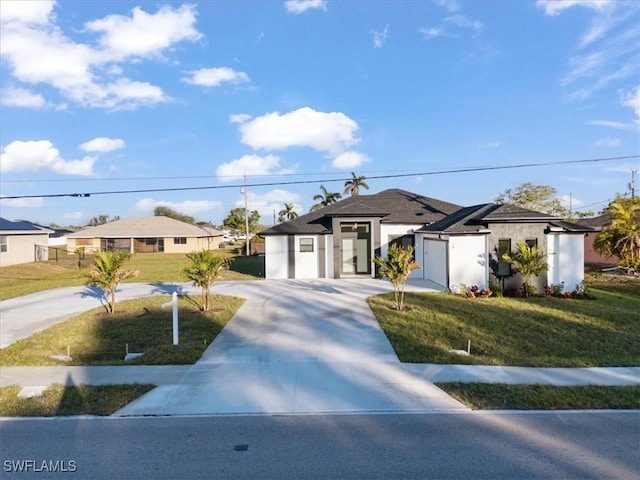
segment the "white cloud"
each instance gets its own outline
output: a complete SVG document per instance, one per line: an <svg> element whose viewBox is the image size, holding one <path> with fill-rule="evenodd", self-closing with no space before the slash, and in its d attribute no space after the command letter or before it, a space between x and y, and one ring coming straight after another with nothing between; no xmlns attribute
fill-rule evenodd
<svg viewBox="0 0 640 480"><path fill-rule="evenodd" d="M248 189L247 194L247 206L249 210L256 210L260 213L262 223L272 223L275 211L276 219L279 211L283 209L285 203L293 203L295 212L303 213L302 204L302 198L300 194L280 189L276 189L265 193L259 194ZM244 208L244 197L236 201L235 207Z"/></svg>
<svg viewBox="0 0 640 480"><path fill-rule="evenodd" d="M103 61L122 60L129 57L143 57L156 56L172 45L184 41L198 41L202 36L194 27L196 20L195 5L184 4L175 9L168 5L164 5L154 14L150 14L138 7L133 8L131 16L117 15L109 15L101 19L85 23L85 28L90 31L101 33L99 41L102 48L99 52Z"/></svg>
<svg viewBox="0 0 640 480"><path fill-rule="evenodd" d="M138 7L134 8L130 16L112 15L84 24L85 32L100 34L97 48L95 42L79 43L67 37L52 12L53 3L23 2L4 2L2 10L2 59L7 65L13 80L33 85L44 84L52 87L63 97L83 106L113 109L132 108L171 100L159 87L144 81L130 79L124 76L124 62L135 62L145 59L161 58L164 52L171 49L178 42L199 40L201 36L195 28L196 16L195 7L187 4L174 9L168 6L161 7L155 14L146 13ZM24 4L23 8L15 8L15 4ZM7 12L6 5L11 5Z"/></svg>
<svg viewBox="0 0 640 480"><path fill-rule="evenodd" d="M83 216L83 212L79 211L74 211L76 212L69 212L63 213L62 217L66 219L73 220L78 220L82 218Z"/></svg>
<svg viewBox="0 0 640 480"><path fill-rule="evenodd" d="M2 89L0 102L1 101L2 105L29 108L42 108L46 106L46 102L43 96L39 94L31 92L32 91L23 88L7 87Z"/></svg>
<svg viewBox="0 0 640 480"><path fill-rule="evenodd" d="M97 152L104 153L109 152L120 149L125 147L125 142L121 139L113 139L105 137L98 137L94 139L79 145L79 149L89 152Z"/></svg>
<svg viewBox="0 0 640 480"><path fill-rule="evenodd" d="M291 173L290 169L280 169L280 161L279 157L272 155L262 156L250 154L220 165L216 168L216 176L218 176L220 181L225 182L240 179L245 175L249 176Z"/></svg>
<svg viewBox="0 0 640 480"><path fill-rule="evenodd" d="M489 141L479 146L482 148L498 148L501 146L501 142L499 141Z"/></svg>
<svg viewBox="0 0 640 480"><path fill-rule="evenodd" d="M0 11L0 23L10 23L15 22L20 23L41 25L48 23L56 2L53 0L43 0L39 1L9 1L3 2Z"/></svg>
<svg viewBox="0 0 640 480"><path fill-rule="evenodd" d="M353 169L371 161L369 157L362 153L355 151L348 151L338 155L332 162L332 167L340 169Z"/></svg>
<svg viewBox="0 0 640 480"><path fill-rule="evenodd" d="M326 0L286 0L284 4L285 9L290 13L296 14L300 14L309 9L321 9L326 11Z"/></svg>
<svg viewBox="0 0 640 480"><path fill-rule="evenodd" d="M0 156L0 171L4 173L41 171L42 170L48 170L58 174L75 175L81 175L85 176L93 174L93 166L96 160L95 157L87 156L79 160L65 160L61 157L58 149L48 140L42 140L38 141L15 141L4 147L3 152Z"/></svg>
<svg viewBox="0 0 640 480"><path fill-rule="evenodd" d="M374 48L381 48L385 44L389 34L389 25L385 25L384 29L380 31L374 30L371 31Z"/></svg>
<svg viewBox="0 0 640 480"><path fill-rule="evenodd" d="M465 15L459 14L455 14L442 19L443 23L452 25L460 28L473 30L477 35L485 28L482 22L472 19Z"/></svg>
<svg viewBox="0 0 640 480"><path fill-rule="evenodd" d="M358 129L358 124L347 116L340 112L318 112L306 106L297 110L283 114L276 112L271 113L240 123L241 141L255 149L282 150L295 146L308 147L335 155L339 154L358 141L355 134Z"/></svg>
<svg viewBox="0 0 640 480"><path fill-rule="evenodd" d="M5 199L0 196L0 205L5 207L24 208L38 208L44 206L44 199L41 197L24 198L12 199Z"/></svg>
<svg viewBox="0 0 640 480"><path fill-rule="evenodd" d="M637 126L631 123L627 123L614 121L600 120L596 120L588 122L589 125L602 126L615 129L628 131L637 129Z"/></svg>
<svg viewBox="0 0 640 480"><path fill-rule="evenodd" d="M152 212L157 206L167 207L184 214L192 215L194 214L222 208L222 204L218 201L202 200L187 200L180 202L175 202L156 200L152 198L147 198L137 201L134 207L137 211Z"/></svg>
<svg viewBox="0 0 640 480"><path fill-rule="evenodd" d="M433 3L446 9L451 12L454 12L460 10L461 8L457 0L433 0Z"/></svg>
<svg viewBox="0 0 640 480"><path fill-rule="evenodd" d="M229 119L231 123L239 123L241 124L246 122L251 119L251 116L247 114L232 114Z"/></svg>
<svg viewBox="0 0 640 480"><path fill-rule="evenodd" d="M419 29L419 32L423 34L426 38L437 38L443 36L450 36L443 28L439 27L424 27Z"/></svg>
<svg viewBox="0 0 640 480"><path fill-rule="evenodd" d="M640 86L636 86L633 90L626 92L622 93L622 105L633 109L637 120L640 124Z"/></svg>
<svg viewBox="0 0 640 480"><path fill-rule="evenodd" d="M246 73L237 71L227 67L221 67L217 68L205 68L189 72L191 76L183 78L183 81L190 84L213 87L211 86L219 86L224 83L238 84L240 83L249 82L249 78Z"/></svg>
<svg viewBox="0 0 640 480"><path fill-rule="evenodd" d="M618 147L621 145L621 140L617 138L605 137L597 140L594 144L595 147L605 147L609 148Z"/></svg>
<svg viewBox="0 0 640 480"><path fill-rule="evenodd" d="M573 210L584 205L583 201L577 198L570 195L563 195L559 197L559 199L562 205L567 208L571 208Z"/></svg>
<svg viewBox="0 0 640 480"><path fill-rule="evenodd" d="M614 0L536 0L536 6L545 10L545 14L551 16L559 15L562 11L575 6L580 6L590 8L596 10L601 10L609 4L613 3Z"/></svg>

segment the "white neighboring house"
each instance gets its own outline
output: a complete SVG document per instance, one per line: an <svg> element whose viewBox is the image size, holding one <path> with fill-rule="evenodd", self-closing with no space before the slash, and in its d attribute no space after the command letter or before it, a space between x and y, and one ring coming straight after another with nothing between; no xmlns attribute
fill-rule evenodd
<svg viewBox="0 0 640 480"><path fill-rule="evenodd" d="M518 240L538 247L548 256L548 273L533 280L539 291L546 285L564 283L568 291L584 279L584 259L583 236L591 228L565 222L560 218L506 204L487 204L465 207L398 189L389 189L376 194L353 196L261 232L265 237L265 278L371 278L376 276L374 256L386 256L390 244L397 243L402 246L414 245L416 261L422 266L411 273L411 278L424 280L444 290L463 284L486 288L490 282L501 282L507 289L520 287L524 281L502 258L502 253L514 251Z"/></svg>
<svg viewBox="0 0 640 480"><path fill-rule="evenodd" d="M54 231L27 221L10 221L0 217L0 266L4 266L48 260L48 237Z"/></svg>

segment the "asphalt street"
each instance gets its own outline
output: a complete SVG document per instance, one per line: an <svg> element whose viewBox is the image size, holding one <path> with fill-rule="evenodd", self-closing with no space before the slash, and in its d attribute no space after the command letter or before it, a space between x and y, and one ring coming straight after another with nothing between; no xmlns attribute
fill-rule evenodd
<svg viewBox="0 0 640 480"><path fill-rule="evenodd" d="M196 417L8 419L0 421L2 478L181 479L441 479L564 479L640 479L640 411L598 412L473 412L442 414L236 416ZM43 470L48 469L58 468L54 474Z"/></svg>

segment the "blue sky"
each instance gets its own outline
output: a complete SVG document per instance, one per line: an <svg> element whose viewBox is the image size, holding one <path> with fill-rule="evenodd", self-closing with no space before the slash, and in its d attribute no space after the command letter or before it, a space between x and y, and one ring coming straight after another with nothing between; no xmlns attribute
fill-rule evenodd
<svg viewBox="0 0 640 480"><path fill-rule="evenodd" d="M640 165L640 2L598 0L464 1L334 1L328 0L163 2L97 1L1 1L1 37L0 184L2 197L27 196L0 200L0 215L6 218L80 226L98 214L125 217L150 215L158 204L218 225L233 207L243 206L242 175L246 175L249 208L260 211L262 223L269 224L285 202L293 202L301 215L309 210L322 182L330 191L342 191L351 171L369 177L370 194L389 188L401 188L466 206L491 201L501 192L529 181L555 187L562 198L572 198L572 208L598 210L630 183L631 171ZM636 156L624 160L436 175L417 175L444 170L617 157ZM114 191L215 187L191 190L101 194ZM91 192L90 197L47 196Z"/></svg>

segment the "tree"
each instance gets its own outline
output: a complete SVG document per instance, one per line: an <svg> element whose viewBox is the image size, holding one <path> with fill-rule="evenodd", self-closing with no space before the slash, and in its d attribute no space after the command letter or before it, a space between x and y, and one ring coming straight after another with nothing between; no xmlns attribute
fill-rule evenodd
<svg viewBox="0 0 640 480"><path fill-rule="evenodd" d="M352 178L344 183L345 188L343 193L348 194L352 196L358 196L360 192L360 188L367 189L368 191L369 187L366 181L366 177L362 176L358 176L353 172L351 172Z"/></svg>
<svg viewBox="0 0 640 480"><path fill-rule="evenodd" d="M112 218L108 215L102 214L92 218L86 225L92 227L105 224L109 222L118 220L120 219L119 215Z"/></svg>
<svg viewBox="0 0 640 480"><path fill-rule="evenodd" d="M606 224L603 230L595 239L594 248L600 253L606 255L616 255L620 260L620 265L633 268L640 268L640 199L619 197L608 206L607 211L611 216L611 220Z"/></svg>
<svg viewBox="0 0 640 480"><path fill-rule="evenodd" d="M223 226L236 232L245 232L245 209L240 207L231 210L228 215L223 221ZM260 215L258 211L254 210L249 212L248 219L250 233L254 233L258 231L260 227L259 226Z"/></svg>
<svg viewBox="0 0 640 480"><path fill-rule="evenodd" d="M530 182L526 182L514 189L507 189L495 198L495 202L500 204L509 203L524 208L561 217L570 220L576 220L594 215L592 211L579 212L571 211L562 205L561 201L557 196L557 191L553 186L537 185Z"/></svg>
<svg viewBox="0 0 640 480"><path fill-rule="evenodd" d="M504 253L502 257L506 262L514 266L524 279L524 296L528 297L530 292L532 292L531 277L539 274L547 270L547 264L545 260L546 255L536 246L530 246L524 242L517 242L515 254Z"/></svg>
<svg viewBox="0 0 640 480"><path fill-rule="evenodd" d="M171 218L182 222L191 224L195 224L195 220L194 217L188 215L182 214L168 207L164 206L157 206L154 210L154 216L163 216Z"/></svg>
<svg viewBox="0 0 640 480"><path fill-rule="evenodd" d="M284 208L278 212L278 221L281 223L285 221L290 221L298 217L298 213L294 211L294 207L293 203L288 202L284 204Z"/></svg>
<svg viewBox="0 0 640 480"><path fill-rule="evenodd" d="M335 192L329 192L322 184L320 187L322 193L314 195L313 200L319 202L315 204L311 207L310 211L315 211L325 207L331 204L336 202L342 198L342 194Z"/></svg>
<svg viewBox="0 0 640 480"><path fill-rule="evenodd" d="M228 267L230 261L225 257L214 254L209 250L204 250L189 253L185 256L192 262L182 270L187 279L192 282L194 286L200 287L202 291L203 311L209 311L209 291L212 285L219 277L220 273Z"/></svg>
<svg viewBox="0 0 640 480"><path fill-rule="evenodd" d="M413 270L420 268L420 265L415 261L414 256L415 247L409 246L404 248L394 243L389 246L386 258L379 256L375 257L373 261L379 268L378 275L382 278L388 278L394 289L394 294L397 310L401 311L404 310L404 290L407 279Z"/></svg>
<svg viewBox="0 0 640 480"><path fill-rule="evenodd" d="M124 264L132 255L128 252L97 251L95 255L92 266L87 276L87 285L97 285L103 292L103 305L109 314L115 313L115 294L117 286L123 281L129 278L137 276L139 272L132 269L125 269Z"/></svg>

